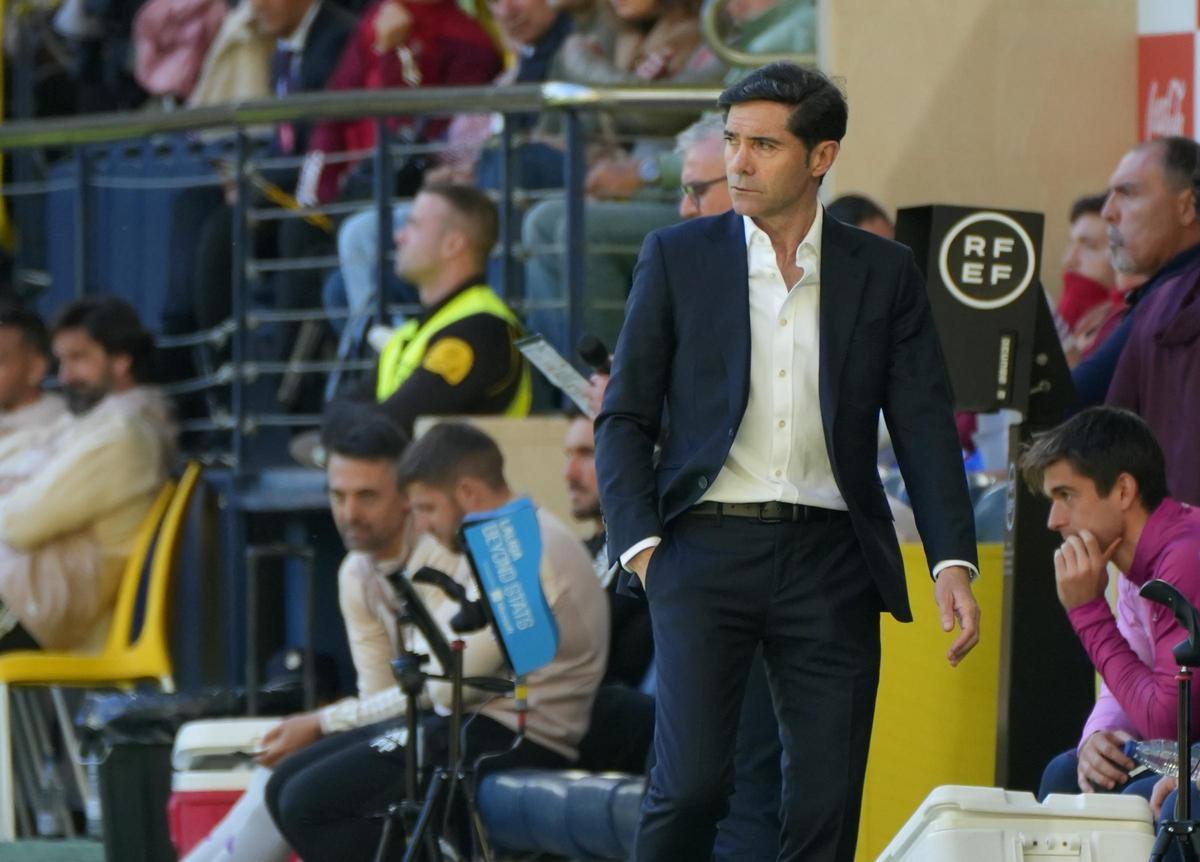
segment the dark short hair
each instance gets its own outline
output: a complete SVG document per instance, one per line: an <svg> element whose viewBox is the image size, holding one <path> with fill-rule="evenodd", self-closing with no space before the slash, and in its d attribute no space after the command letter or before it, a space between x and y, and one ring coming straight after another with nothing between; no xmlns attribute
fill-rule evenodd
<svg viewBox="0 0 1200 862"><path fill-rule="evenodd" d="M841 141L845 134L848 120L848 109L844 95L831 79L818 70L784 62L774 62L754 70L722 92L716 105L727 115L732 106L751 101L769 101L783 104L792 108L788 122L788 130L810 150L823 141Z"/></svg>
<svg viewBox="0 0 1200 862"><path fill-rule="evenodd" d="M467 477L478 479L497 490L506 486L503 471L503 457L498 446L490 436L472 425L459 422L445 422L434 426L412 444L401 460L398 479L402 488L417 482L436 487L446 488Z"/></svg>
<svg viewBox="0 0 1200 862"><path fill-rule="evenodd" d="M1139 146L1144 147L1153 146L1159 148L1162 160L1162 168L1168 181L1178 189L1190 188L1193 192L1196 211L1200 216L1200 144L1189 138L1181 136L1169 136L1149 141Z"/></svg>
<svg viewBox="0 0 1200 862"><path fill-rule="evenodd" d="M890 223L891 219L885 211L875 202L866 196L854 194L847 194L836 199L826 207L826 213L841 222L857 227L869 221L876 219L882 219Z"/></svg>
<svg viewBox="0 0 1200 862"><path fill-rule="evenodd" d="M388 461L394 464L398 471L399 462L410 442L410 436L373 403L345 402L334 402L327 408L322 420L321 433L321 442L327 457L334 454L349 459L373 461Z"/></svg>
<svg viewBox="0 0 1200 862"><path fill-rule="evenodd" d="M1105 194L1083 196L1074 201L1070 209L1069 224L1073 224L1084 215L1100 215L1107 197Z"/></svg>
<svg viewBox="0 0 1200 862"><path fill-rule="evenodd" d="M432 183L421 187L420 192L439 196L444 199L463 221L474 251L481 262L486 261L498 239L498 212L496 206L487 194L471 186L447 183Z"/></svg>
<svg viewBox="0 0 1200 862"><path fill-rule="evenodd" d="M0 307L0 328L10 328L17 331L28 348L33 350L48 360L51 358L50 340L48 332L44 322L36 313L16 306L9 305Z"/></svg>
<svg viewBox="0 0 1200 862"><path fill-rule="evenodd" d="M1043 474L1051 465L1064 460L1079 474L1093 480L1099 494L1107 497L1121 474L1127 473L1135 479L1142 504L1150 513L1168 496L1164 456L1161 448L1146 422L1130 411L1109 407L1095 407L1083 411L1051 430L1036 436L1020 456L1020 469L1033 493L1042 493Z"/></svg>
<svg viewBox="0 0 1200 862"><path fill-rule="evenodd" d="M51 336L56 337L65 330L82 329L110 355L128 355L131 360L131 373L136 382L145 382L151 379L154 348L154 337L144 328L136 311L128 302L113 296L92 296L76 300L61 310L54 322Z"/></svg>

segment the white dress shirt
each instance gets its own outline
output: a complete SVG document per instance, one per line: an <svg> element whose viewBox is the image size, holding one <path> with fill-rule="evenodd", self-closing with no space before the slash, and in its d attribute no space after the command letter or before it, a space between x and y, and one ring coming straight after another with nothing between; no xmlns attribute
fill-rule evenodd
<svg viewBox="0 0 1200 862"><path fill-rule="evenodd" d="M750 371L748 404L724 465L701 500L731 503L785 502L838 510L848 509L834 478L825 440L819 404L819 321L820 253L824 210L819 206L811 227L796 250L795 263L803 275L789 290L781 273L770 238L748 217L744 217L749 279Z"/></svg>
<svg viewBox="0 0 1200 862"><path fill-rule="evenodd" d="M844 511L848 508L835 480L825 440L819 400L819 321L821 244L824 218L824 208L818 205L812 225L796 250L795 263L802 277L789 289L777 264L771 239L749 216L743 217L747 247L750 336L750 378L747 406L724 465L700 501L732 503L784 502ZM661 537L647 537L620 555L623 567L641 550L659 545ZM943 569L956 564L975 571L966 561L946 560L933 567L933 578Z"/></svg>

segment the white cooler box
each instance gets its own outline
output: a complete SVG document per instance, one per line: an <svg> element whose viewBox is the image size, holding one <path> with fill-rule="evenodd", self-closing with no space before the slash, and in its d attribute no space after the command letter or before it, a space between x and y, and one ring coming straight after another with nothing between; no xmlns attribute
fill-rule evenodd
<svg viewBox="0 0 1200 862"><path fill-rule="evenodd" d="M1156 837L1148 803L1141 797L1104 794L1051 795L1040 805L1031 793L992 788L949 785L935 788L879 857L878 862L1065 862L1072 859L1087 862L1147 862Z"/></svg>
<svg viewBox="0 0 1200 862"><path fill-rule="evenodd" d="M177 733L172 752L172 791L168 809L171 838L181 856L206 836L246 789L255 766L252 756L261 748L263 735L280 722L278 718L239 718L196 721L184 724Z"/></svg>

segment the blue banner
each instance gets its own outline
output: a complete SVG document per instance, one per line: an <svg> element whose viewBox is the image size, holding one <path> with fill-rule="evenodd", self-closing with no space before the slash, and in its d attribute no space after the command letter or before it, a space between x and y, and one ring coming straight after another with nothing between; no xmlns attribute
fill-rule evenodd
<svg viewBox="0 0 1200 862"><path fill-rule="evenodd" d="M548 664L557 652L558 632L556 622L542 590L540 575L542 545L535 504L524 496L499 509L467 515L462 528L466 547L475 568L482 594L490 608L497 632L502 639L514 673L520 677Z"/></svg>

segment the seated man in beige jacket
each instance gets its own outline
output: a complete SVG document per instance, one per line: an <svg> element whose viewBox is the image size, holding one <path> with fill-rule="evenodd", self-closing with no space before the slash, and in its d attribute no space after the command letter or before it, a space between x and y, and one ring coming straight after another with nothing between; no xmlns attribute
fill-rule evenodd
<svg viewBox="0 0 1200 862"><path fill-rule="evenodd" d="M473 590L467 562L450 547L450 535L428 523L432 535L417 535L409 504L398 471L407 436L373 405L350 404L327 418L321 441L329 456L326 468L332 516L348 551L338 572L339 602L357 675L357 695L320 709L286 718L265 735L259 762L278 771L259 770L242 798L210 835L184 858L186 862L285 862L291 851L265 810L264 787L270 778L272 814L294 817L307 807L328 817L356 803L326 778L339 775L360 789L382 777L388 785L403 757L402 720L406 702L389 666L400 638L411 652L432 654L422 635L412 627L396 628L386 574L401 569L411 573L429 565ZM529 741L519 751L547 765L564 765L573 753L586 724L593 694L603 673L607 651L607 605L581 546L553 516L543 513L543 583L563 635L555 661L529 678ZM419 583L412 585L445 636L464 639L464 673L469 676L497 675L504 665L500 650L489 630L457 636L449 623L460 607L435 588ZM475 721L490 740L489 748L508 748L516 722L511 700L467 688L467 709L479 712ZM446 683L430 683L420 701L424 717L434 723L443 722L451 701ZM345 849L352 855L373 853L377 835ZM324 848L305 848L305 858L331 858ZM416 443L414 457L423 462L422 443ZM462 513L448 512L447 529ZM310 830L304 829L296 843L304 843ZM427 671L440 672L435 658ZM426 752L435 745L427 735ZM479 739L470 731L468 745ZM500 760L500 767L517 765Z"/></svg>
<svg viewBox="0 0 1200 862"><path fill-rule="evenodd" d="M103 641L127 556L140 525L165 479L174 454L175 432L166 400L158 390L146 385L154 342L129 304L110 296L81 299L64 309L53 326L52 344L69 413L45 426L24 430L0 439L0 625L0 651L36 648L98 648Z"/></svg>
<svg viewBox="0 0 1200 862"><path fill-rule="evenodd" d="M488 771L521 767L562 768L573 762L589 720L594 695L605 670L609 635L608 605L581 543L560 521L543 509L538 511L542 548L540 575L542 589L560 633L554 660L528 675L528 710L524 742L514 748L519 719L512 698L465 688L464 705L469 717L462 730L463 753L469 764L486 752L499 755L479 762L476 778ZM272 818L295 851L304 859L372 860L383 827L380 819L367 816L403 787L406 736L403 721L394 720L345 732L337 739L324 739L279 762L265 792ZM433 428L409 447L399 465L399 480L411 506L415 528L431 534L444 549L458 550L456 535L465 514L493 510L515 499L504 477L502 455L492 439L472 426L449 422ZM444 683L427 687L434 713L422 720L423 758L429 763L445 762L450 695ZM505 672L501 650L489 631L465 635L464 672L467 676L497 676ZM449 620L459 609L453 601L434 599L429 612L450 637ZM389 692L391 707L372 712L375 722L401 713L403 699ZM461 565L446 572L472 593L474 584ZM322 727L333 716L321 716Z"/></svg>

